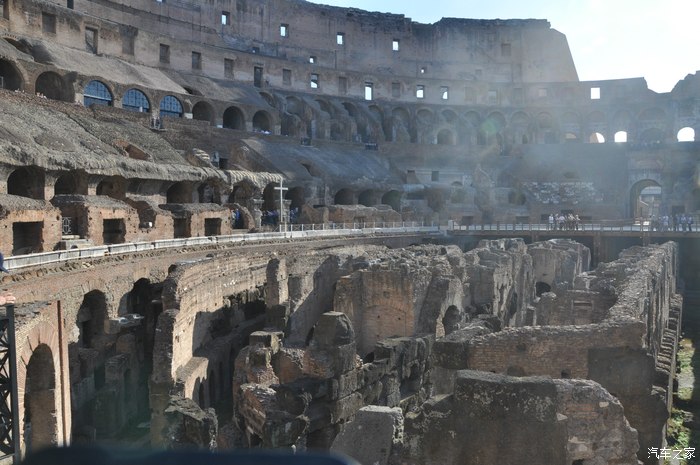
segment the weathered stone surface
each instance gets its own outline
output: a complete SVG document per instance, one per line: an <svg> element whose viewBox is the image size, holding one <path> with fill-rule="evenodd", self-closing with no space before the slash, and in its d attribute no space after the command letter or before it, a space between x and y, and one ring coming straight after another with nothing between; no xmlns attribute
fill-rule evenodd
<svg viewBox="0 0 700 465"><path fill-rule="evenodd" d="M197 447L212 450L216 450L218 422L214 409L202 410L192 399L182 398L172 398L168 406L165 410L165 429L162 433L164 437L168 438L167 447L176 449Z"/></svg>
<svg viewBox="0 0 700 465"><path fill-rule="evenodd" d="M345 454L355 459L362 464L370 464L387 465L392 448L395 444L401 444L403 440L403 415L401 409L377 406L368 406L360 409L354 419L345 424L334 441L331 450Z"/></svg>

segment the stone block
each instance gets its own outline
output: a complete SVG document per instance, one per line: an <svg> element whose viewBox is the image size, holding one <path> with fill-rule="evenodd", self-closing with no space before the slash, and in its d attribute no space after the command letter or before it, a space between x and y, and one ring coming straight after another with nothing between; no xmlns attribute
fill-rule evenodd
<svg viewBox="0 0 700 465"><path fill-rule="evenodd" d="M353 420L347 423L336 437L330 450L345 454L353 458L362 464L387 465L394 444L401 443L403 436L403 416L401 409L378 406L368 406L360 409Z"/></svg>

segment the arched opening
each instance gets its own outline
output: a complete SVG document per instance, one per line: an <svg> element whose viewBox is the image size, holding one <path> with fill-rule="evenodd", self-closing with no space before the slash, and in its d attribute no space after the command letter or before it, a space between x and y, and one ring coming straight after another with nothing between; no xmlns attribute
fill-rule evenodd
<svg viewBox="0 0 700 465"><path fill-rule="evenodd" d="M270 134L272 131L271 117L267 112L263 111L259 111L254 114L253 119L253 131L261 132L263 133Z"/></svg>
<svg viewBox="0 0 700 465"><path fill-rule="evenodd" d="M660 211L661 198L662 194L661 186L654 180L646 179L637 182L632 187L630 191L630 212L633 218L649 218L652 216L658 216Z"/></svg>
<svg viewBox="0 0 700 465"><path fill-rule="evenodd" d="M48 71L39 75L35 83L35 91L47 97L48 99L60 101L73 101L74 93L65 82L63 78L58 74L54 72Z"/></svg>
<svg viewBox="0 0 700 465"><path fill-rule="evenodd" d="M237 184L233 186L232 190L228 198L228 203L237 203L240 205L247 205L248 201L252 199L256 189L254 185L247 181L242 181Z"/></svg>
<svg viewBox="0 0 700 465"><path fill-rule="evenodd" d="M266 92L259 92L259 94L264 101L272 108L276 108L275 101L274 97L270 94Z"/></svg>
<svg viewBox="0 0 700 465"><path fill-rule="evenodd" d="M216 381L216 376L214 371L210 369L209 376L207 382L209 390L209 399L210 405L213 405L217 398L216 391L217 384Z"/></svg>
<svg viewBox="0 0 700 465"><path fill-rule="evenodd" d="M437 137L437 145L455 145L455 139L454 135L452 131L448 129L443 129L438 132Z"/></svg>
<svg viewBox="0 0 700 465"><path fill-rule="evenodd" d="M664 133L661 129L655 128L649 128L641 133L640 138L640 142L644 144L651 144L655 145L663 143L665 139Z"/></svg>
<svg viewBox="0 0 700 465"><path fill-rule="evenodd" d="M334 197L334 205L352 205L356 204L353 192L349 189L343 188L336 193Z"/></svg>
<svg viewBox="0 0 700 465"><path fill-rule="evenodd" d="M263 201L262 210L267 211L275 211L279 210L280 203L279 200L279 191L274 189L280 185L277 183L270 183L266 185L263 191Z"/></svg>
<svg viewBox="0 0 700 465"><path fill-rule="evenodd" d="M150 103L146 95L141 91L137 89L132 88L127 91L124 95L122 99L122 107L127 110L131 111L140 112L150 112Z"/></svg>
<svg viewBox="0 0 700 465"><path fill-rule="evenodd" d="M626 131L617 131L614 135L614 142L619 143L625 143L627 142L627 138L628 136Z"/></svg>
<svg viewBox="0 0 700 465"><path fill-rule="evenodd" d="M45 176L44 172L41 168L33 167L22 167L15 170L9 175L7 182L7 190L8 194L40 200L44 200L44 194Z"/></svg>
<svg viewBox="0 0 700 465"><path fill-rule="evenodd" d="M112 176L103 180L96 186L96 195L102 195L121 200L125 199L126 195L127 182L126 179L120 176Z"/></svg>
<svg viewBox="0 0 700 465"><path fill-rule="evenodd" d="M183 181L172 184L169 188L166 193L166 203L171 204L183 204L192 203L192 197L193 193L191 184Z"/></svg>
<svg viewBox="0 0 700 465"><path fill-rule="evenodd" d="M303 187L297 186L288 190L284 199L291 200L290 209L293 210L297 210L297 212L300 212L302 207L305 203L304 191Z"/></svg>
<svg viewBox="0 0 700 465"><path fill-rule="evenodd" d="M170 95L166 95L161 101L159 107L161 117L170 117L179 118L183 116L183 108L181 102L175 97Z"/></svg>
<svg viewBox="0 0 700 465"><path fill-rule="evenodd" d="M97 80L93 80L87 84L83 91L84 97L83 101L85 106L96 105L113 106L113 97L111 92L105 84Z"/></svg>
<svg viewBox="0 0 700 465"><path fill-rule="evenodd" d="M227 108L224 112L223 117L223 127L226 128L240 130L246 130L245 119L242 110L234 106L232 106Z"/></svg>
<svg viewBox="0 0 700 465"><path fill-rule="evenodd" d="M84 174L80 174L77 172L70 172L62 175L57 179L54 188L54 195L87 195L87 181Z"/></svg>
<svg viewBox="0 0 700 465"><path fill-rule="evenodd" d="M201 184L198 189L198 195L199 203L206 203L221 204L221 196L219 186L212 180L207 180L206 182Z"/></svg>
<svg viewBox="0 0 700 465"><path fill-rule="evenodd" d="M688 142L695 141L695 131L693 128L689 127L685 127L681 129L680 129L677 134L677 138L678 142Z"/></svg>
<svg viewBox="0 0 700 465"><path fill-rule="evenodd" d="M205 391L204 382L200 382L200 383L197 390L198 392L198 402L199 406L203 409L206 408L206 402Z"/></svg>
<svg viewBox="0 0 700 465"><path fill-rule="evenodd" d="M605 142L605 138L602 133L597 132L593 132L589 137L589 143L595 144L596 143L603 143Z"/></svg>
<svg viewBox="0 0 700 465"><path fill-rule="evenodd" d="M379 200L379 193L373 190L365 190L360 193L358 197L358 204L363 205L369 207L373 206L377 204Z"/></svg>
<svg viewBox="0 0 700 465"><path fill-rule="evenodd" d="M564 139L566 143L572 143L579 142L578 136L574 133L568 132L566 132L564 136Z"/></svg>
<svg viewBox="0 0 700 465"><path fill-rule="evenodd" d="M200 101L193 106L192 111L192 116L194 120L205 121L209 122L211 124L214 120L214 111L212 106L208 102L204 101Z"/></svg>
<svg viewBox="0 0 700 465"><path fill-rule="evenodd" d="M536 294L537 297L539 297L543 294L547 292L551 292L551 287L548 283L542 282L537 282L535 286Z"/></svg>
<svg viewBox="0 0 700 465"><path fill-rule="evenodd" d="M401 199L402 193L396 190L392 190L382 195L381 203L387 205L391 206L395 211L400 212L401 210Z"/></svg>
<svg viewBox="0 0 700 465"><path fill-rule="evenodd" d="M23 87L23 81L20 73L12 62L0 59L0 80L1 88L12 91L17 90L21 90Z"/></svg>
<svg viewBox="0 0 700 465"><path fill-rule="evenodd" d="M24 395L24 429L23 434L27 453L46 447L57 445L59 441L58 434L58 417L56 405L55 378L55 369L52 351L48 345L40 344L34 350L27 365Z"/></svg>

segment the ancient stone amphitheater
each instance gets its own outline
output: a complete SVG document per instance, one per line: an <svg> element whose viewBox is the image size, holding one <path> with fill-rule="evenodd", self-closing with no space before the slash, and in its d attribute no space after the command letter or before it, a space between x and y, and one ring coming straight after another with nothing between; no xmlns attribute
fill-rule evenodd
<svg viewBox="0 0 700 465"><path fill-rule="evenodd" d="M695 218L700 208L697 130L700 126L700 77L691 74L664 95L649 90L644 79L580 82L565 37L545 20L485 20L445 18L434 24L419 24L404 16L317 5L301 0L0 0L0 246L10 271L1 281L19 300L0 321L3 361L0 368L1 463L13 463L47 445L102 443L164 448L330 450L350 455L363 464L656 464L651 448L663 448L672 398L682 309L700 290L700 257L696 231L652 226L647 219L679 215ZM547 224L550 213L579 215L581 229L551 230Z"/></svg>

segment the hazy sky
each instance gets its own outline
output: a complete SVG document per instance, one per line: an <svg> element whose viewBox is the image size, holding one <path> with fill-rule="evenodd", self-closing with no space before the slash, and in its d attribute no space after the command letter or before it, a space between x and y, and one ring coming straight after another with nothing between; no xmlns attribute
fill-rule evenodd
<svg viewBox="0 0 700 465"><path fill-rule="evenodd" d="M657 92L669 92L678 81L700 69L700 36L698 22L700 7L699 0L426 0L311 0L315 3L402 14L420 23L433 23L444 17L487 19L520 19L533 18L549 20L553 28L566 34L580 80L592 80L644 77L647 81L649 88Z"/></svg>

